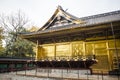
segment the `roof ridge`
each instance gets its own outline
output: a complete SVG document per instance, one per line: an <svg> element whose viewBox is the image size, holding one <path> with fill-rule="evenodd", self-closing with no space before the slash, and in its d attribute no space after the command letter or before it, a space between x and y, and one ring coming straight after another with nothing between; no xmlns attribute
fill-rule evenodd
<svg viewBox="0 0 120 80"><path fill-rule="evenodd" d="M54 26L50 26L53 25L54 25L55 20L57 23L58 21L58 24L62 25L61 24L60 20L62 20L58 17L62 17L65 18L67 22L66 23L70 21L70 22L74 24L83 23L82 19L81 21L78 17L76 17L69 13L63 10L61 6L58 6L54 13L53 14L49 19L38 31L44 30L49 28ZM63 21L63 23L64 23L64 22Z"/></svg>
<svg viewBox="0 0 120 80"><path fill-rule="evenodd" d="M114 11L103 13L94 15L82 17L78 18L80 19L88 19L101 17L112 15L116 14L120 14L120 10L116 10L118 11Z"/></svg>

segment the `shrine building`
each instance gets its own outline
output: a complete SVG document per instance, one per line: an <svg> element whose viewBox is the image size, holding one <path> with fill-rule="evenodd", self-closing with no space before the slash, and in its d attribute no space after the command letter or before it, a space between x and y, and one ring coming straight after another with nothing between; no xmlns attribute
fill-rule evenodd
<svg viewBox="0 0 120 80"><path fill-rule="evenodd" d="M76 61L81 59L84 61L88 59L92 59L90 60L96 59L98 62L95 64L91 65L91 68L94 70L101 70L110 71L114 70L119 69L120 65L120 10L101 14L100 14L84 17L79 18L74 16L67 12L63 10L61 6L58 6L56 10L52 16L38 31L26 33L21 33L20 37L24 38L37 44L36 59L36 61L43 61L47 60L50 61L55 60L59 61L64 60L68 61L72 60ZM75 64L74 67L78 65L76 64ZM72 64L68 66L72 66Z"/></svg>

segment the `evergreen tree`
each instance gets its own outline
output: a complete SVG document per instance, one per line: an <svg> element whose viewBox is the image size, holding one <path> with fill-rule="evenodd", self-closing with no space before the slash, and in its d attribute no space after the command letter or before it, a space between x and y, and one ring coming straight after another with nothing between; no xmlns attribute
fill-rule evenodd
<svg viewBox="0 0 120 80"><path fill-rule="evenodd" d="M2 42L2 41L4 38L3 32L3 28L1 26L0 28L0 56L3 56L4 48Z"/></svg>
<svg viewBox="0 0 120 80"><path fill-rule="evenodd" d="M25 57L30 57L34 55L35 54L33 50L33 46L35 45L31 42L27 42L29 41L24 40L19 37L18 36L20 32L24 32L26 31L24 27L26 27L28 23L28 19L26 18L24 14L23 15L20 11L16 14L13 14L9 16L0 16L0 24L5 30L5 35L4 33L5 37L4 41L6 42L6 43L4 55L6 56L13 57L22 57L20 58Z"/></svg>

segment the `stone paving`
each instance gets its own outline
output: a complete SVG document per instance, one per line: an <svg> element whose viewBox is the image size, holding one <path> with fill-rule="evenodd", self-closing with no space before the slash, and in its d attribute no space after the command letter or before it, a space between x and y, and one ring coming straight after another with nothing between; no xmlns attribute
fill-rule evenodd
<svg viewBox="0 0 120 80"><path fill-rule="evenodd" d="M23 71L13 72L0 74L0 80L120 80L120 78L118 78L118 76L102 75L90 75L90 72L87 70L61 70L55 69L57 70L43 69L39 69L35 70L31 70Z"/></svg>

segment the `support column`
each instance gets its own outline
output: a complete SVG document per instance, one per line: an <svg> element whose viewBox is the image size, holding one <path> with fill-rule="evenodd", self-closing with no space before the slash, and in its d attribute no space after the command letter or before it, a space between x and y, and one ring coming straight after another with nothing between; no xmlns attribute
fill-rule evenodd
<svg viewBox="0 0 120 80"><path fill-rule="evenodd" d="M69 58L67 59L71 59L73 56L73 54L72 49L73 51L72 47L72 43L70 41L69 50L70 52L69 53L71 54Z"/></svg>
<svg viewBox="0 0 120 80"><path fill-rule="evenodd" d="M87 43L83 42L83 56L87 55L86 54L86 44Z"/></svg>
<svg viewBox="0 0 120 80"><path fill-rule="evenodd" d="M116 55L117 65L118 69L120 69L119 64L119 59L117 46L115 34L114 30L114 26L111 21L110 26L111 24L111 29L114 42L115 53Z"/></svg>
<svg viewBox="0 0 120 80"><path fill-rule="evenodd" d="M93 42L92 47L93 45L93 51L92 49L93 55L97 55L95 53L95 44Z"/></svg>
<svg viewBox="0 0 120 80"><path fill-rule="evenodd" d="M54 44L54 59L56 59L56 44Z"/></svg>
<svg viewBox="0 0 120 80"><path fill-rule="evenodd" d="M109 43L110 42L106 41L107 51L108 59L109 65L109 69L112 70L112 62L109 50Z"/></svg>
<svg viewBox="0 0 120 80"><path fill-rule="evenodd" d="M37 39L36 51L36 59L37 61L39 59L38 54L39 56L38 52L39 48L38 50L39 44L38 40Z"/></svg>

